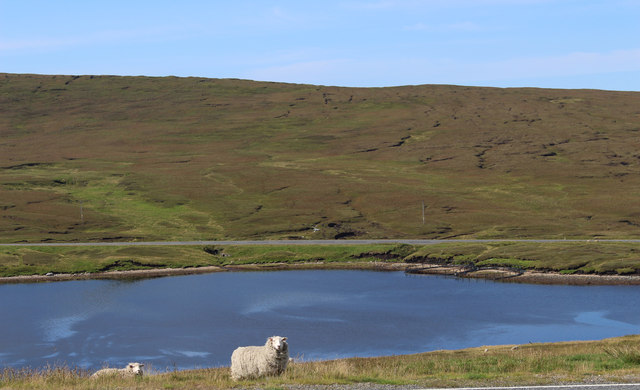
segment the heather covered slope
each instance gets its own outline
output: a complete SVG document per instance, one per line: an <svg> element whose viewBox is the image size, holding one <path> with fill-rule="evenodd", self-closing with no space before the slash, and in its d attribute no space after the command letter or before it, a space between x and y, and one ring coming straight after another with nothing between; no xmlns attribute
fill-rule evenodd
<svg viewBox="0 0 640 390"><path fill-rule="evenodd" d="M92 76L49 76L0 74L0 242L39 241L166 240L366 237L373 238L640 238L640 93L587 90L508 89L426 85L389 88L344 88L213 79ZM422 218L422 201L426 206L424 224Z"/></svg>

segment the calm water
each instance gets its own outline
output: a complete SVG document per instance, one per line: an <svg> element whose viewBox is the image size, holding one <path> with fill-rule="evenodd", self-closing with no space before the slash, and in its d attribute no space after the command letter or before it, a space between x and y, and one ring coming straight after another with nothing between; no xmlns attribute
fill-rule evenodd
<svg viewBox="0 0 640 390"><path fill-rule="evenodd" d="M400 272L336 271L285 271L280 272L226 273L174 277L137 281L82 281L39 284L0 285L0 366L40 366L60 363L94 369L105 364L120 366L132 361L147 363L160 370L228 365L231 353L239 345L261 345L271 335L288 336L291 355L307 359L328 359L351 356L369 356L399 354L487 345L569 340L586 340L640 333L640 286L545 286L472 281L430 276L410 276Z"/></svg>

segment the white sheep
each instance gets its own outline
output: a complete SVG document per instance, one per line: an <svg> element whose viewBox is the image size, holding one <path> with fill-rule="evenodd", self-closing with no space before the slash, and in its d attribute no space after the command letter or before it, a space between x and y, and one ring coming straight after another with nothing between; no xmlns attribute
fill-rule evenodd
<svg viewBox="0 0 640 390"><path fill-rule="evenodd" d="M288 344L286 343L287 337L274 336L268 338L265 346L255 346L239 347L232 353L231 360L231 376L233 380L237 380L261 377L264 376L273 376L283 374L289 361Z"/></svg>
<svg viewBox="0 0 640 390"><path fill-rule="evenodd" d="M137 363L129 363L126 367L121 369L113 368L105 368L98 371L93 374L91 378L96 378L104 376L113 376L117 375L121 377L131 377L142 376L143 372L142 368L145 364Z"/></svg>

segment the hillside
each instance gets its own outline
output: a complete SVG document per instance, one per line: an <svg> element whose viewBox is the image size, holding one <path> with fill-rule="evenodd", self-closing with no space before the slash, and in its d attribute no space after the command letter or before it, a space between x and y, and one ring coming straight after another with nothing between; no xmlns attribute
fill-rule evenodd
<svg viewBox="0 0 640 390"><path fill-rule="evenodd" d="M640 238L640 93L591 90L508 89L431 85L384 88L342 88L218 79L93 76L49 76L0 74L0 242L305 238ZM422 201L425 205L425 223L422 219Z"/></svg>

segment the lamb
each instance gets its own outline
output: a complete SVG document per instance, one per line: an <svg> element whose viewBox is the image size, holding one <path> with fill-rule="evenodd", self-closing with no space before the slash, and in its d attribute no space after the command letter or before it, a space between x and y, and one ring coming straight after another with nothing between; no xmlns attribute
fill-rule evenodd
<svg viewBox="0 0 640 390"><path fill-rule="evenodd" d="M142 376L143 374L142 368L145 364L137 363L129 363L126 367L121 369L113 368L105 368L98 371L93 374L91 378L96 378L104 376L113 376L117 375L121 377L133 377Z"/></svg>
<svg viewBox="0 0 640 390"><path fill-rule="evenodd" d="M243 379L256 378L264 376L273 376L282 374L285 370L289 361L288 344L286 343L287 337L273 336L268 338L264 346L255 346L239 347L232 353L231 360L231 375L232 379L237 381Z"/></svg>

